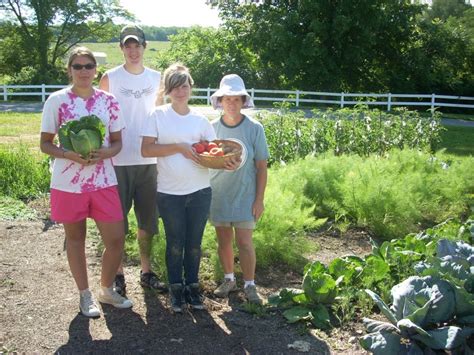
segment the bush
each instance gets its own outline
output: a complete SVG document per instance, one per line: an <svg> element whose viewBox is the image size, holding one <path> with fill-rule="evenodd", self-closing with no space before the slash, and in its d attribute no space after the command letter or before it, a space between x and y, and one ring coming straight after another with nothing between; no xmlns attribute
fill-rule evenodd
<svg viewBox="0 0 474 355"><path fill-rule="evenodd" d="M31 199L49 191L50 176L49 167L49 159L37 153L33 152L25 144L17 144L19 145L8 147L0 147L0 196L8 196L17 199Z"/></svg>

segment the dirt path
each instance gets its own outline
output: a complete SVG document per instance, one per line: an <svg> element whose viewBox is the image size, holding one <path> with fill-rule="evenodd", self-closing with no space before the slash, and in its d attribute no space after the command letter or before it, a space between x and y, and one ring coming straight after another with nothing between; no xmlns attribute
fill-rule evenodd
<svg viewBox="0 0 474 355"><path fill-rule="evenodd" d="M247 354L294 354L300 352L287 346L297 341L305 341L310 347L311 354L364 354L354 341L348 342L354 330L345 331L337 330L330 334L308 331L304 332L300 326L287 324L280 314L268 314L260 318L239 310L241 302L239 293L228 302L207 298L206 303L208 310L175 315L170 311L167 297L150 291L145 292L138 284L138 267L127 267L126 276L129 282L128 294L135 304L132 310L119 310L103 306L104 315L98 320L90 320L78 314L78 298L74 283L69 271L63 245L63 227L39 220L26 222L0 222L0 337L1 353L15 352L24 353L106 353ZM92 290L97 290L99 282L100 260L94 245L89 241L88 249L89 277ZM275 290L261 286L261 292L268 294Z"/></svg>

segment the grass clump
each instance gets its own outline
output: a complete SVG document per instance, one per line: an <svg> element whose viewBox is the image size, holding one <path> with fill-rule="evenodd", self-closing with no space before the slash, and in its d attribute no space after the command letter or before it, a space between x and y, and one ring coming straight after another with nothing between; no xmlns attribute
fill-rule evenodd
<svg viewBox="0 0 474 355"><path fill-rule="evenodd" d="M4 196L0 196L0 220L6 221L7 220L32 220L37 218L37 214L35 210L30 208L23 202L19 200Z"/></svg>
<svg viewBox="0 0 474 355"><path fill-rule="evenodd" d="M34 198L49 191L50 178L49 165L49 159L35 151L31 151L27 145L20 143L12 146L0 146L0 196L8 196L15 199L22 199L22 200Z"/></svg>

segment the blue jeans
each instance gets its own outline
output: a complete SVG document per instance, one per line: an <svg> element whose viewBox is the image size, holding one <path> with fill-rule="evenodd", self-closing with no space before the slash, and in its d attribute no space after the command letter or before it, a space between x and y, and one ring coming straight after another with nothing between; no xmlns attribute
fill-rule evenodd
<svg viewBox="0 0 474 355"><path fill-rule="evenodd" d="M205 228L209 213L212 192L210 187L185 195L174 195L158 192L157 197L157 203L164 226L166 237L166 261L169 284L183 284L183 267L184 269L184 280L186 285L198 282L198 277L201 255L201 245L203 234Z"/></svg>

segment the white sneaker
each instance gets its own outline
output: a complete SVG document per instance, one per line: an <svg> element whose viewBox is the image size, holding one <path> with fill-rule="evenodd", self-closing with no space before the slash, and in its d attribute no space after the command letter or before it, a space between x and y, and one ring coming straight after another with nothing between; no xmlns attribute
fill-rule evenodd
<svg viewBox="0 0 474 355"><path fill-rule="evenodd" d="M257 289L255 285L250 285L244 288L244 292L248 301L251 303L262 305L263 303L263 301L259 294L258 295Z"/></svg>
<svg viewBox="0 0 474 355"><path fill-rule="evenodd" d="M87 317L93 318L97 318L100 317L100 311L93 296L89 289L82 291L80 294L80 310L83 315Z"/></svg>
<svg viewBox="0 0 474 355"><path fill-rule="evenodd" d="M132 301L131 301L125 297L123 297L114 290L113 287L109 288L107 288L101 287L98 298L99 302L109 304L117 308L125 309L126 308L131 308L133 305Z"/></svg>
<svg viewBox="0 0 474 355"><path fill-rule="evenodd" d="M214 294L218 297L223 298L228 297L228 293L238 290L237 285L235 280L232 280L224 278L224 281L214 290Z"/></svg>

